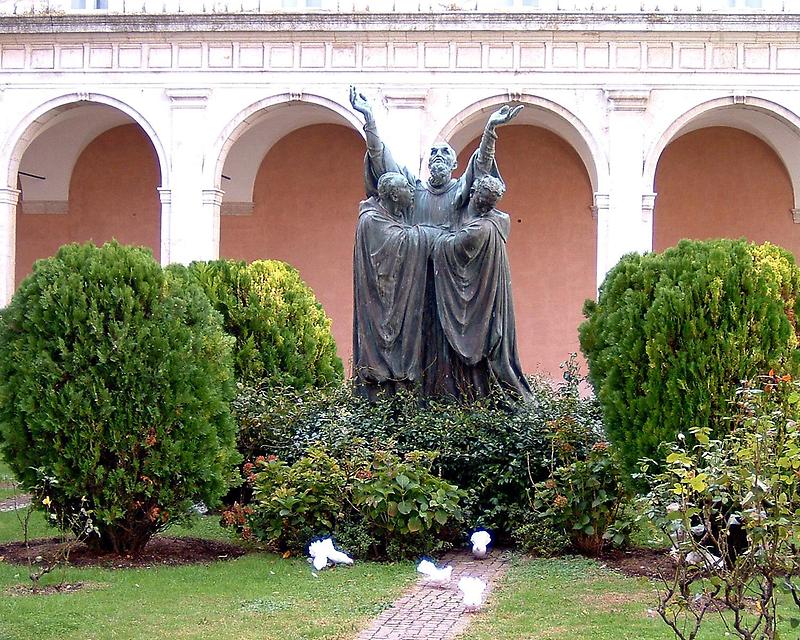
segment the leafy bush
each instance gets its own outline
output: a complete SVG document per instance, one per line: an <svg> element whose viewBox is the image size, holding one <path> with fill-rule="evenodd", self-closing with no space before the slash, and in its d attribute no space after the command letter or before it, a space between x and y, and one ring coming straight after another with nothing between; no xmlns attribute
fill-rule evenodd
<svg viewBox="0 0 800 640"><path fill-rule="evenodd" d="M153 534L186 517L193 503L200 500L213 505L225 491L237 458L229 403L235 393L229 341L206 297L181 267L164 271L147 250L109 243L100 248L91 244L63 246L54 257L36 262L33 273L21 283L9 306L0 313L0 440L6 461L26 487L35 487L42 476L54 479L45 492L59 521L74 513L91 512L95 530L86 539L91 545L120 553L139 550ZM75 532L83 535L85 523L75 522Z"/></svg>
<svg viewBox="0 0 800 640"><path fill-rule="evenodd" d="M340 544L351 542L353 546L344 548L360 557L388 557L395 559L431 552L440 545L449 524L458 524L461 519L460 501L464 493L430 473L430 464L435 456L424 452L412 452L403 460L384 450L369 451L364 443L356 442L354 447L338 461L321 448L313 447L291 466L271 455L245 467L250 471L249 480L254 486L255 504L242 508L237 504L223 514L222 524L236 527L246 538L251 536L282 549L301 552L312 539L319 536L335 535Z"/></svg>
<svg viewBox="0 0 800 640"><path fill-rule="evenodd" d="M424 551L430 551L424 541L440 536L449 522L458 523L463 519L459 502L465 494L455 486L433 475L429 469L436 456L417 451L407 454L403 462L394 455L386 452L378 452L366 473L357 474L353 490L353 502L365 520L382 533L380 537L388 542L393 541L398 549L392 555L403 557L416 554L421 542ZM402 551L410 546L413 550L410 554Z"/></svg>
<svg viewBox="0 0 800 640"><path fill-rule="evenodd" d="M592 399L582 399L578 391L579 379L573 357L565 366L565 383L555 389L545 381L532 380L536 401L508 406L506 398L494 396L469 404L434 400L422 406L414 396L401 394L381 399L373 405L352 392L349 385L321 390L265 387L243 389L233 407L239 426L240 449L252 460L259 455L275 455L291 464L316 442L322 442L337 460L345 459L354 442L380 442L401 456L416 450L434 451L438 454L432 468L435 474L467 491L469 495L462 503L470 523L494 530L499 540L507 542L520 513L530 509L530 483L547 478L553 465L584 457L602 432L599 408Z"/></svg>
<svg viewBox="0 0 800 640"><path fill-rule="evenodd" d="M346 511L342 499L348 486L348 480L338 463L322 449L312 448L308 454L290 466L274 457L263 459L256 463L257 471L252 479L257 506L249 520L251 533L258 539L273 543L284 549L301 550L314 536L332 533Z"/></svg>
<svg viewBox="0 0 800 640"><path fill-rule="evenodd" d="M623 483L619 465L605 442L597 442L585 460L578 460L568 465L557 468L549 479L534 486L534 507L555 529L565 531L577 549L596 556L608 538L605 534L615 522L630 498L628 491ZM624 536L617 543L625 543Z"/></svg>
<svg viewBox="0 0 800 640"><path fill-rule="evenodd" d="M740 388L732 431L722 440L712 438L709 426L694 428L694 445L688 445L682 434L671 447L664 470L648 478L653 489L646 499L645 518L657 524L671 538L676 562L675 574L663 581L657 612L678 638L695 638L708 611L729 610L727 630L740 638L777 638L777 623L787 609L793 611L788 617L792 628L800 627L800 551L797 546L800 530L800 385L786 376L769 375L759 384ZM790 598L779 598L780 590L788 591Z"/></svg>
<svg viewBox="0 0 800 640"><path fill-rule="evenodd" d="M634 474L639 458L654 458L661 442L671 442L686 425L711 428L711 434L720 435L726 430L727 403L740 381L775 367L795 374L798 368L798 292L800 288L800 274L791 253L769 244L754 245L741 240L716 240L704 242L684 241L660 254L627 255L607 274L596 304L588 300L583 308L587 319L580 327L580 343L590 367L590 378L603 409L607 436L620 453L626 472Z"/></svg>
<svg viewBox="0 0 800 640"><path fill-rule="evenodd" d="M515 528L512 534L512 538L519 549L540 557L551 557L560 555L570 547L570 539L561 528L554 526L549 518L535 514L531 517L527 517L527 521Z"/></svg>
<svg viewBox="0 0 800 640"><path fill-rule="evenodd" d="M190 270L202 287L215 309L221 313L225 330L237 340L234 352L236 377L242 382L256 384L264 380L269 384L299 388L337 383L342 380L344 366L336 354L336 346L330 330L331 322L308 286L302 281L297 270L285 263L273 260L260 260L249 264L228 260L209 261L190 264Z"/></svg>

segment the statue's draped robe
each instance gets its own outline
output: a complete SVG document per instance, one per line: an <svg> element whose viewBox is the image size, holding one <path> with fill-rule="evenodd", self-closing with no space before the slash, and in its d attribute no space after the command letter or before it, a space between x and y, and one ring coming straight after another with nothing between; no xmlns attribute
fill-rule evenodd
<svg viewBox="0 0 800 640"><path fill-rule="evenodd" d="M396 161L387 147L381 142L379 151L368 150L365 155L364 168L365 189L367 196L377 197L377 181L385 172L398 172L405 176L415 190L415 202L410 223L436 226L446 229L457 228L459 211L468 205L471 187L476 179L488 174L501 179L493 152L488 159L483 157L480 148L473 153L462 176L453 178L439 188L422 181L407 168ZM423 372L421 390L423 396L440 395L445 394L450 368L447 359L447 343L436 316L436 298L432 265L429 264L427 272L421 272L419 277L427 281L426 297L422 300L421 343L421 368Z"/></svg>
<svg viewBox="0 0 800 640"><path fill-rule="evenodd" d="M530 399L531 390L523 374L517 350L509 266L507 256L506 244L510 229L509 217L503 213L493 210L477 216L466 213L460 230L440 236L435 243L432 254L438 315L449 349L445 360L448 371L438 380L442 391L461 397L480 397L486 395L494 383Z"/></svg>
<svg viewBox="0 0 800 640"><path fill-rule="evenodd" d="M354 371L360 392L374 399L380 390L393 392L401 388L413 389L419 384L422 373L422 326L428 283L426 278L434 230L408 224L401 218L394 216L374 197L361 203L356 232L354 255L354 306L353 349Z"/></svg>

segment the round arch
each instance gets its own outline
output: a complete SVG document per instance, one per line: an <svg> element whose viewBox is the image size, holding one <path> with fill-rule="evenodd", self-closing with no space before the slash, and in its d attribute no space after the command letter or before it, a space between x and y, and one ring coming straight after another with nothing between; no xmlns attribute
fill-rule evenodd
<svg viewBox="0 0 800 640"><path fill-rule="evenodd" d="M46 129L54 124L56 117L65 111L93 103L106 105L117 109L128 116L142 128L153 146L158 159L162 189L169 189L169 163L165 149L155 129L141 113L128 104L116 98L104 94L94 93L82 93L72 92L49 100L27 114L11 133L0 151L0 166L7 166L7 185L16 185L17 174L22 156L32 140Z"/></svg>
<svg viewBox="0 0 800 640"><path fill-rule="evenodd" d="M645 156L643 171L644 192L654 192L657 166L662 154L670 142L684 134L703 128L714 126L727 126L745 131L759 138L772 148L785 166L791 181L795 208L800 207L800 117L790 110L772 101L751 96L725 96L698 104L681 115L668 126L659 137L654 140Z"/></svg>
<svg viewBox="0 0 800 640"><path fill-rule="evenodd" d="M325 123L342 125L355 130L363 137L362 124L352 110L335 101L320 95L305 93L282 93L265 98L250 105L238 113L223 129L211 149L203 166L204 183L214 189L221 189L223 169L234 146L248 130L270 120L278 114L284 116L277 139L268 141L266 151L262 139L260 151L265 152L281 137L307 125ZM259 162L238 167L244 177L238 178L240 195L248 192L251 196Z"/></svg>
<svg viewBox="0 0 800 640"><path fill-rule="evenodd" d="M565 139L577 152L585 167L594 193L608 193L609 170L607 154L601 150L596 138L582 120L557 102L531 94L516 94L511 101L508 94L497 94L474 103L457 114L444 125L435 139L447 140L458 154L469 141L479 136L482 131L489 113L498 107L512 101L526 106L514 120L513 124L531 125L545 128Z"/></svg>

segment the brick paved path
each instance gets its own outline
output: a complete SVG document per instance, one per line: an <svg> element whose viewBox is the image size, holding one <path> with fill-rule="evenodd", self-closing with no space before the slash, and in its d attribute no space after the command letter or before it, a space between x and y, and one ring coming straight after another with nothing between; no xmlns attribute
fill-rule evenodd
<svg viewBox="0 0 800 640"><path fill-rule="evenodd" d="M471 613L465 611L460 590L457 585L462 576L473 576L483 579L487 584L484 600L491 591L494 582L504 574L507 566L507 559L503 553L493 549L485 560L474 560L471 553L465 551L446 554L436 566L453 565L452 581L448 588L442 589L425 585L420 575L418 582L388 609L375 619L371 625L357 636L356 640L404 640L408 639L447 640L455 638L469 626Z"/></svg>

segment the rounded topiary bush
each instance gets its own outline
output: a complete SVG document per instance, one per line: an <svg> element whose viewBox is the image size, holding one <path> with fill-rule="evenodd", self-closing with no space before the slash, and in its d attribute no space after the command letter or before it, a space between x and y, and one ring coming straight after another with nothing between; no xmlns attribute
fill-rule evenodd
<svg viewBox="0 0 800 640"><path fill-rule="evenodd" d="M238 458L229 404L235 393L230 342L203 292L182 267L163 270L148 250L111 243L99 248L91 244L63 246L53 258L38 261L0 317L0 442L5 459L23 484L45 496L52 512L78 532L85 531L86 510L96 528L87 541L92 546L120 553L139 550L158 530L187 517L193 502L215 503L225 492Z"/></svg>
<svg viewBox="0 0 800 640"><path fill-rule="evenodd" d="M587 319L580 327L580 344L589 364L590 378L602 408L607 435L621 455L627 471L633 474L641 457L657 458L659 445L694 427L709 427L719 436L727 429L726 416L731 415L730 403L740 382L770 369L793 374L798 370L798 330L797 313L800 273L790 252L769 244L755 245L742 240L715 240L711 241L684 241L660 254L626 255L608 274L601 287L598 302L588 301L583 309Z"/></svg>
<svg viewBox="0 0 800 640"><path fill-rule="evenodd" d="M336 345L331 333L331 322L310 289L301 278L297 270L285 263L274 260L261 260L249 263L227 260L191 263L190 269L213 305L222 314L225 330L236 339L235 364L237 379L245 383L258 383L265 381L270 384L300 388L341 382L343 376L343 364L336 354Z"/></svg>

